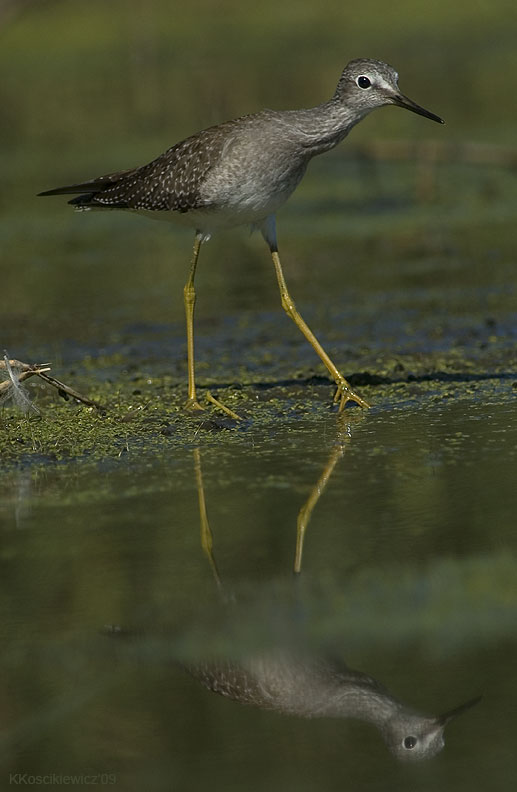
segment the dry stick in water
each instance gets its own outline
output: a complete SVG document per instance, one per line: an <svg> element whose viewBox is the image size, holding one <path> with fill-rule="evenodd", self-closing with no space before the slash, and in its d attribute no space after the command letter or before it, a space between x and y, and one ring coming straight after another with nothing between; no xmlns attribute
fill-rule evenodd
<svg viewBox="0 0 517 792"><path fill-rule="evenodd" d="M93 406L100 410L104 410L106 409L103 405L96 401L84 396L74 389L70 387L53 377L46 374L41 371L37 371L36 374L46 382L56 388L61 392L63 392L88 406Z"/></svg>
<svg viewBox="0 0 517 792"><path fill-rule="evenodd" d="M9 375L8 379L0 384L0 397L4 391L8 392L10 389L15 387L12 375L12 369L14 368L22 372L15 377L17 384L32 376L38 376L49 385L56 388L61 392L66 394L88 406L93 406L100 410L107 409L99 403L84 396L74 389L69 386L44 372L50 371L50 365L44 364L39 366L35 364L29 364L13 359L9 360L6 356L4 360L0 360L0 368L7 371Z"/></svg>

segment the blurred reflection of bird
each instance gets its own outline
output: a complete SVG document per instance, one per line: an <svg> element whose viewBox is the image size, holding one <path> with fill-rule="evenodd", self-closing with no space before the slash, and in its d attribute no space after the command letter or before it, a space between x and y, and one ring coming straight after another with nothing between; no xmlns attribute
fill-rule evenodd
<svg viewBox="0 0 517 792"><path fill-rule="evenodd" d="M208 689L239 702L304 718L337 717L364 720L378 728L390 750L397 758L414 760L430 758L443 749L445 725L480 701L480 696L438 716L425 715L414 710L397 699L378 681L365 673L351 669L342 660L329 658L327 652L309 652L304 647L305 637L298 632L306 619L301 620L298 605L293 616L278 629L278 613L284 610L275 598L276 615L268 614L265 620L266 631L273 634L273 649L245 653L241 650L237 659L230 657L204 659L185 665L186 669ZM233 636L240 622L244 624L247 631L254 615L236 614L225 592L214 555L213 538L207 513L199 448L193 450L199 503L202 547L208 559ZM335 467L351 438L351 426L347 425L339 444L334 447L323 472L305 504L301 508L297 525L297 547L294 566L295 580L300 581L303 537L314 507ZM278 631L282 635L279 646Z"/></svg>
<svg viewBox="0 0 517 792"><path fill-rule="evenodd" d="M279 651L251 657L238 662L224 661L198 663L187 668L190 673L212 691L240 702L305 718L332 717L359 719L377 727L390 750L398 759L418 760L432 757L444 747L444 727L457 716L478 703L479 696L437 717L421 714L394 698L383 685L367 674L350 669L342 662Z"/></svg>

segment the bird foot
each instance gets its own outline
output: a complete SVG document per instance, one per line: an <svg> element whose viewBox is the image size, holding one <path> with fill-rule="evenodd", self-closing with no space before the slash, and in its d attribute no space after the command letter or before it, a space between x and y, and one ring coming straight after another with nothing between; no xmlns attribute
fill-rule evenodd
<svg viewBox="0 0 517 792"><path fill-rule="evenodd" d="M206 400L221 410L234 420L242 420L241 416L240 416L225 405L213 396L210 391L206 391Z"/></svg>
<svg viewBox="0 0 517 792"><path fill-rule="evenodd" d="M195 397L190 397L186 402L184 406L185 410L190 412L199 411L204 411L204 409L199 403Z"/></svg>
<svg viewBox="0 0 517 792"><path fill-rule="evenodd" d="M350 402L358 405L363 408L369 408L370 406L363 398L354 392L346 380L344 378L337 382L337 387L333 401L335 403L339 402L339 412L343 411L346 405Z"/></svg>

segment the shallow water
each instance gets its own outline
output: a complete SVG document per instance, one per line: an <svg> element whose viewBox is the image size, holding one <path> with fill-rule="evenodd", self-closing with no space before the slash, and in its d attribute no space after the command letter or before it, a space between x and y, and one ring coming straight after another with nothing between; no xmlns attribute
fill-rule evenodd
<svg viewBox="0 0 517 792"><path fill-rule="evenodd" d="M125 789L178 787L191 789L342 788L344 783L386 789L472 789L490 783L505 789L516 768L512 720L517 698L514 669L516 659L515 462L517 433L511 407L495 400L360 414L355 410L277 426L274 432L251 431L238 445L223 438L213 446L177 450L164 462L147 458L98 469L82 465L11 472L1 500L4 710L10 714L1 741L4 766L15 772L110 772ZM483 701L448 727L444 751L426 763L402 765L389 754L374 726L351 720L299 719L229 701L207 690L178 666L222 657L239 662L280 645L301 646L318 656L329 653L375 678L406 705L436 715L482 693ZM299 576L293 576L297 515L312 495ZM213 543L211 554L201 548L199 496L203 491ZM116 634L103 634L103 625L116 625Z"/></svg>
<svg viewBox="0 0 517 792"><path fill-rule="evenodd" d="M351 408L340 416L329 408L332 390L312 352L281 313L265 250L237 235L212 242L200 268L197 355L202 395L208 385L243 415L243 423L183 414L185 369L180 289L190 240L135 225L139 219L87 218L88 232L72 217L69 236L60 236L55 213L41 271L32 245L16 248L25 263L23 291L13 270L5 334L10 354L30 360L52 359L54 375L108 405L104 416L29 385L42 418L24 419L10 408L2 410L1 590L5 727L0 742L4 773L105 774L124 789L341 789L345 787L389 790L507 788L516 774L514 727L517 604L516 573L515 279L509 225L502 223L495 248L489 254L485 226L471 233L444 222L438 235L412 230L344 238L341 223L317 212L316 228L327 222L334 232L303 236L296 210L286 217L286 271L303 313L373 406L367 414ZM482 694L482 701L446 727L444 751L421 763L400 763L388 750L377 727L361 720L295 717L231 701L209 691L182 668L221 659L235 669L284 648L322 659L329 655L381 683L403 705L435 716ZM200 522L199 494L205 499L211 533ZM112 233L120 236L122 273L116 262ZM146 258L144 243L131 250L136 238L158 244ZM299 518L306 521L303 548L296 528ZM99 220L99 242L92 241L93 221ZM51 278L47 264L56 248ZM142 408L128 423L123 416Z"/></svg>
<svg viewBox="0 0 517 792"><path fill-rule="evenodd" d="M475 238L454 224L442 223L439 235L400 231L345 237L339 221L317 212L316 228L326 222L334 234L303 235L297 210L286 216L285 268L303 313L373 406L367 413L351 408L339 417L330 407L331 389L311 351L282 314L264 249L236 234L210 243L200 270L196 346L201 395L208 386L244 416L240 424L209 414L191 417L182 413L185 371L180 289L189 241L144 224L139 238L135 218L87 218L88 230L73 217L69 236L59 237L56 213L48 222L61 243L50 277L46 264L33 287L18 291L15 272L10 280L12 321L4 326L10 353L30 360L52 359L54 375L107 404L106 415L60 400L56 393L28 384L42 417L27 420L8 407L1 415L4 468L0 514L3 572L1 585L5 727L0 745L5 773L105 774L125 789L336 789L346 787L388 790L506 788L515 774L514 729L517 602L516 573L515 279L509 226L502 222L496 248L487 253L488 229L479 226ZM301 656L331 657L373 678L404 706L435 716L482 694L482 701L446 727L444 751L419 763L401 763L388 751L378 727L362 720L294 717L223 699L182 669L222 660L234 670L285 648ZM113 227L125 252L123 279L113 260L114 249L91 241L94 219L105 245ZM33 250L20 249L28 285L40 266ZM132 244L137 239L159 240L151 258ZM206 503L209 525L200 522L200 495ZM177 292L173 306L166 285ZM165 250L174 252L171 269Z"/></svg>

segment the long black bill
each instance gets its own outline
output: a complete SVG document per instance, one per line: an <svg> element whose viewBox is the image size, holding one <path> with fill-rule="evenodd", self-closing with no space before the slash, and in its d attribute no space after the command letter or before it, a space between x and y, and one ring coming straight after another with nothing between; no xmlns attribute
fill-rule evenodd
<svg viewBox="0 0 517 792"><path fill-rule="evenodd" d="M442 124L445 123L443 119L422 107L403 95L400 94L393 97L393 103L398 106L402 107L420 115Z"/></svg>
<svg viewBox="0 0 517 792"><path fill-rule="evenodd" d="M472 708L480 702L482 695L475 698L441 715L436 719L440 724L444 726L461 714Z"/></svg>

